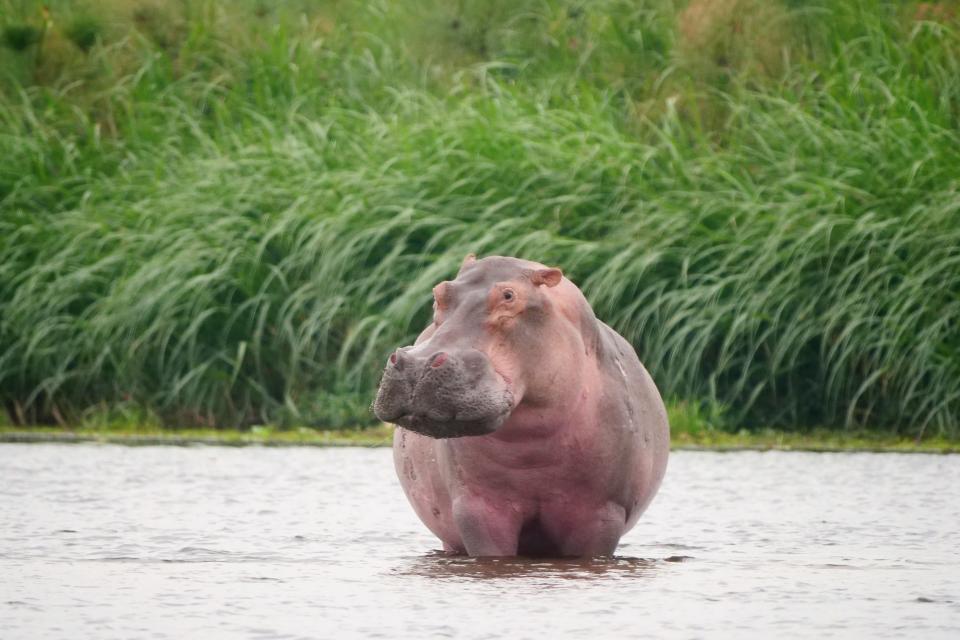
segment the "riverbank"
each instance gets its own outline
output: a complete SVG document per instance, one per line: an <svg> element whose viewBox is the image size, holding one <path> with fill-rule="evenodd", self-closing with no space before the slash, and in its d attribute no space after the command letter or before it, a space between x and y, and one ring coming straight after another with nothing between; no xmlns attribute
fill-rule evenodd
<svg viewBox="0 0 960 640"><path fill-rule="evenodd" d="M362 429L320 430L311 428L277 429L258 427L246 431L236 430L133 428L96 428L0 427L0 443L80 443L89 442L138 446L186 446L199 445L222 446L258 446L379 447L391 446L393 428L384 425ZM940 438L917 440L863 433L844 433L821 431L798 433L770 430L734 433L711 431L673 433L672 450L744 451L787 450L821 452L884 452L907 453L960 453L960 443Z"/></svg>

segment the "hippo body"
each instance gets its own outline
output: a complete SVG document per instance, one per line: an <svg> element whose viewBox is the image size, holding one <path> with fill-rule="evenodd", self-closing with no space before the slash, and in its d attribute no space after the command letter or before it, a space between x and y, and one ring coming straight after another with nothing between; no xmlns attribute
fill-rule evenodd
<svg viewBox="0 0 960 640"><path fill-rule="evenodd" d="M653 498L664 475L669 449L669 430L665 408L654 383L627 341L596 317L579 289L558 271L534 262L497 256L477 260L469 255L455 280L435 286L435 320L410 347L401 348L389 358L374 408L380 419L397 424L393 446L395 466L403 489L417 514L450 552L481 556L588 556L613 554L621 536L630 529Z"/></svg>

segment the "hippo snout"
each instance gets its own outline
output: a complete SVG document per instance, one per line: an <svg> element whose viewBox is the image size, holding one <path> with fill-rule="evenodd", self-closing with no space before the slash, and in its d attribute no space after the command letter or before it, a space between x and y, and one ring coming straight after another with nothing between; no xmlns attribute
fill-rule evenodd
<svg viewBox="0 0 960 640"><path fill-rule="evenodd" d="M486 355L476 350L449 351L439 350L425 354L417 353L411 346L395 351L388 359L373 409L379 419L425 435L437 438L457 437L492 433L506 420L512 409L512 395L505 381L496 373Z"/></svg>

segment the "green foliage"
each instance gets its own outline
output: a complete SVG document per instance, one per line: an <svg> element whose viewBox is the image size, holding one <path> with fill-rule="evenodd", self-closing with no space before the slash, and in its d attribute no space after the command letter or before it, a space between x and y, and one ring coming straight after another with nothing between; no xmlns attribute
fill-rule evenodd
<svg viewBox="0 0 960 640"><path fill-rule="evenodd" d="M13 51L20 52L37 43L41 37L41 30L34 26L26 24L11 24L3 27L0 35L3 45Z"/></svg>
<svg viewBox="0 0 960 640"><path fill-rule="evenodd" d="M65 28L65 34L70 41L76 46L85 52L89 51L100 38L103 30L103 26L98 19L91 16L81 15L71 21Z"/></svg>
<svg viewBox="0 0 960 640"><path fill-rule="evenodd" d="M682 434L686 436L698 437L723 430L730 423L724 416L724 410L717 403L682 401L667 401L666 406L671 435L674 440Z"/></svg>
<svg viewBox="0 0 960 640"><path fill-rule="evenodd" d="M913 20L911 12L872 2L772 4L742 24L667 2L423 2L364 5L240 3L228 13L213 3L121 3L90 55L55 57L56 36L44 39L44 57L0 59L0 308L0 400L16 420L68 420L132 410L173 425L286 424L344 426L373 420L367 409L380 368L392 347L410 340L428 319L432 283L451 276L465 253L514 254L561 266L589 297L598 315L633 342L665 396L688 399L670 414L675 422L712 427L845 426L911 434L960 435L960 33L951 21Z"/></svg>

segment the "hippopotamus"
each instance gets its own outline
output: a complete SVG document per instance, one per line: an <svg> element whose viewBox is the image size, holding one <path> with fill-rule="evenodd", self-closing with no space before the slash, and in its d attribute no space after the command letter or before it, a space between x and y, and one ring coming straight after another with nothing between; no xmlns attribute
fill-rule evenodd
<svg viewBox="0 0 960 640"><path fill-rule="evenodd" d="M665 407L656 386L629 343L597 317L579 288L558 269L518 258L494 256L477 259L472 253L464 260L455 279L433 287L433 319L412 345L396 349L388 358L373 408L379 419L396 425L393 442L394 464L403 489L416 514L442 542L445 552L473 556L531 556L576 557L613 555L621 537L631 529L657 492L666 468L669 449L669 429Z"/></svg>

